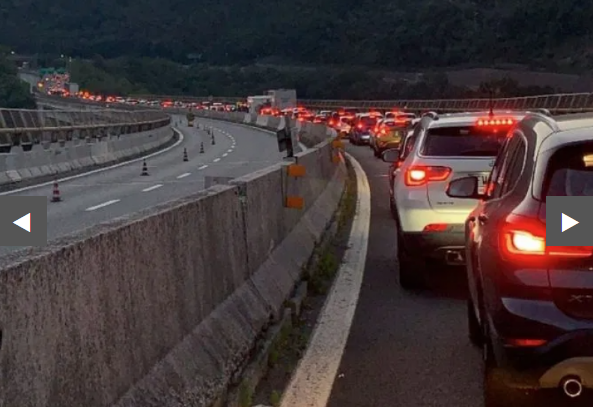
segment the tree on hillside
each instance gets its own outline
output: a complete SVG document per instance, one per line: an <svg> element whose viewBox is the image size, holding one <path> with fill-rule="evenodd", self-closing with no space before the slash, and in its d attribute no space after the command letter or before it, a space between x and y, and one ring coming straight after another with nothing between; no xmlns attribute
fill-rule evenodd
<svg viewBox="0 0 593 407"><path fill-rule="evenodd" d="M17 108L32 109L36 107L34 98L29 92L29 85L20 80L17 76L17 68L9 61L4 56L0 55L0 107L7 108Z"/></svg>

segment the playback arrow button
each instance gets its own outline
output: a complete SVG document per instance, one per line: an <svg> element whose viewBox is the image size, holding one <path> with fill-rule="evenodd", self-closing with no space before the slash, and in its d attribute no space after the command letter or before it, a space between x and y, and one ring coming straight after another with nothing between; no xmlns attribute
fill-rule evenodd
<svg viewBox="0 0 593 407"><path fill-rule="evenodd" d="M561 231L563 232L575 226L580 223L580 222L562 213L561 224Z"/></svg>

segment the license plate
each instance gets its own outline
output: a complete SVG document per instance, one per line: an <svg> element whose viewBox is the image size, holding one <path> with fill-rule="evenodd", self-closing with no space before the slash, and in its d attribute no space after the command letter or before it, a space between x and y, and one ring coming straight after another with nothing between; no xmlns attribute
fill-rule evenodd
<svg viewBox="0 0 593 407"><path fill-rule="evenodd" d="M477 173L469 174L469 176L473 176L477 178L478 180L478 190L477 192L482 195L485 191L487 182L488 182L489 177L490 173L486 172L487 173Z"/></svg>

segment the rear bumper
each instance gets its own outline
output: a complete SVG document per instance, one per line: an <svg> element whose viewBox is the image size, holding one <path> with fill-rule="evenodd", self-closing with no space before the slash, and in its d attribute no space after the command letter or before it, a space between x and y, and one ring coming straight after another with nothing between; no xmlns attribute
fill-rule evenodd
<svg viewBox="0 0 593 407"><path fill-rule="evenodd" d="M505 371L504 376L505 384L513 388L531 390L560 388L567 377L576 377L585 389L593 389L593 321L574 319L562 312L552 300L504 297L496 304L486 305L491 310L488 316L491 335L498 366ZM547 340L542 346L517 346L508 344L522 338L534 340L540 339Z"/></svg>
<svg viewBox="0 0 593 407"><path fill-rule="evenodd" d="M408 255L428 258L452 265L461 265L465 264L465 238L463 230L464 225L452 225L449 231L437 232L402 232L403 244Z"/></svg>

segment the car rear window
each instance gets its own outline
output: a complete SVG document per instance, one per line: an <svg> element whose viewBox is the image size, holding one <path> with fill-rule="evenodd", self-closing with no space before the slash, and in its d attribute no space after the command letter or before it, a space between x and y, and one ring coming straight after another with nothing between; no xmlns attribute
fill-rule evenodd
<svg viewBox="0 0 593 407"><path fill-rule="evenodd" d="M359 122L367 126L372 126L376 124L377 122L377 118L373 117L361 117L359 120Z"/></svg>
<svg viewBox="0 0 593 407"><path fill-rule="evenodd" d="M575 146L565 147L559 150L550 158L544 182L544 196L593 196L593 143L583 143Z"/></svg>
<svg viewBox="0 0 593 407"><path fill-rule="evenodd" d="M507 131L503 129L498 130L490 128L479 128L471 126L461 126L457 127L444 127L429 129L420 154L427 156L449 156L453 157L457 156L480 157L495 157L506 138Z"/></svg>

